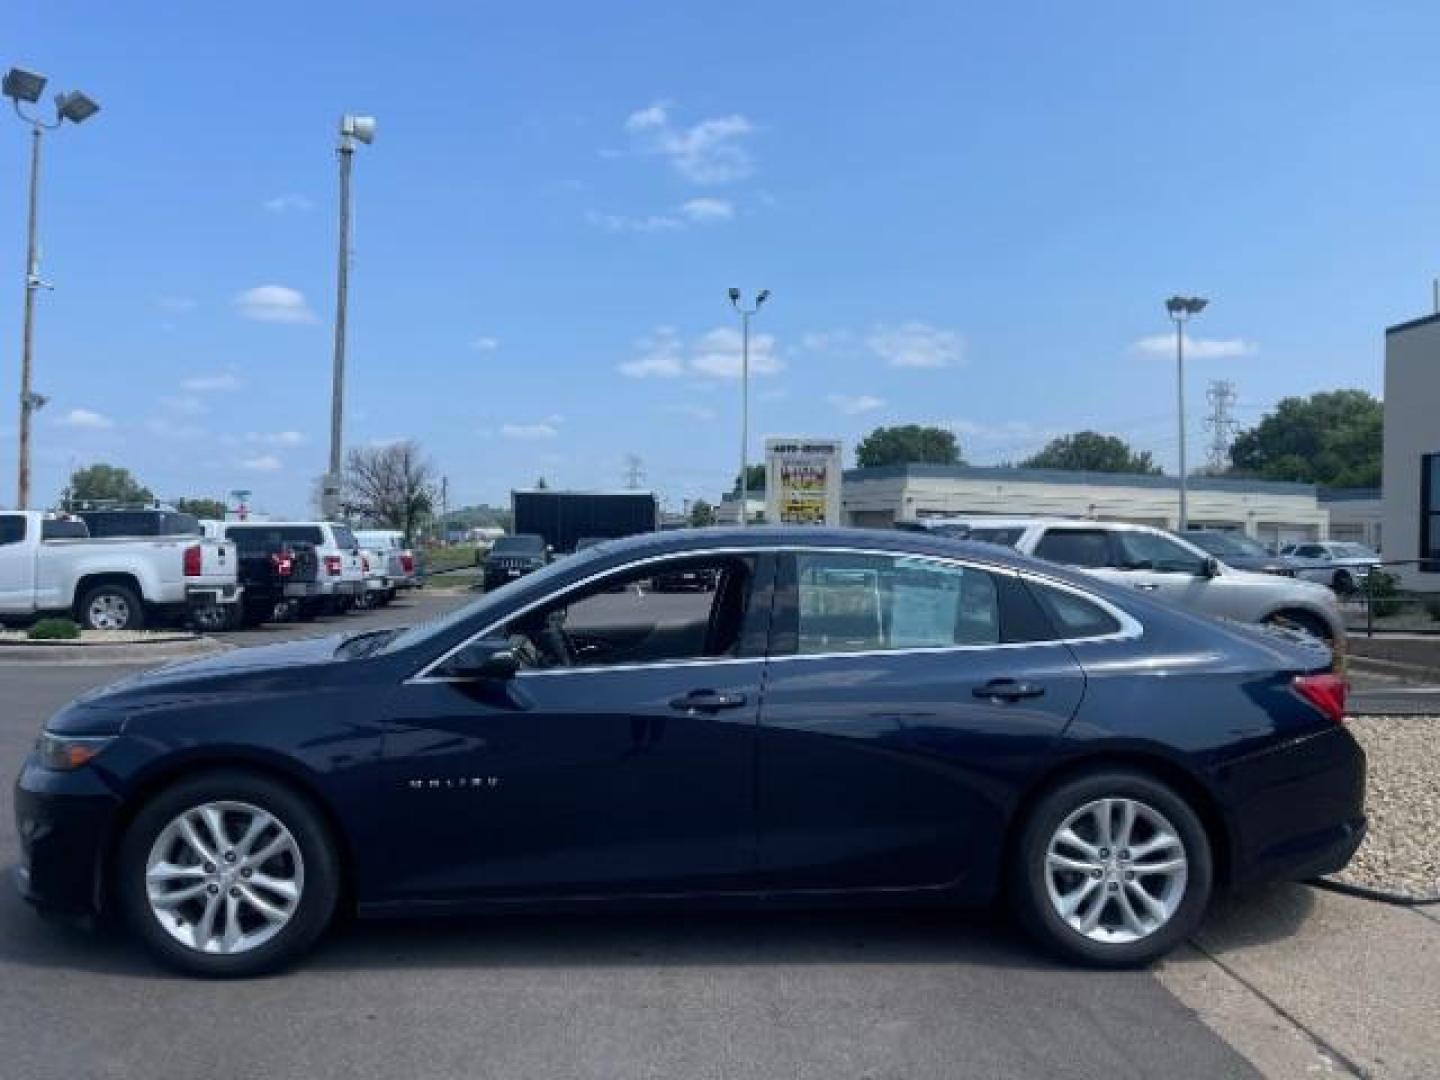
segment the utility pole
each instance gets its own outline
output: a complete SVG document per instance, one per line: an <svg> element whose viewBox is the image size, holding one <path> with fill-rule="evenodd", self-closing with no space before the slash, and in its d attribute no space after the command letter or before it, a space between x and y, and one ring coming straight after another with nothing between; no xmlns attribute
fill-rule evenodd
<svg viewBox="0 0 1440 1080"><path fill-rule="evenodd" d="M337 292L332 379L332 406L328 472L324 486L322 513L328 518L337 516L339 508L341 465L346 337L348 305L348 275L350 251L351 182L355 139L368 144L374 139L375 123L373 117L347 115L341 121L337 155L339 162L339 245L337 271Z"/></svg>
<svg viewBox="0 0 1440 1080"><path fill-rule="evenodd" d="M1188 525L1185 397L1184 374L1184 327L1191 317L1202 312L1209 302L1206 298L1173 296L1165 302L1167 312L1175 324L1176 336L1178 448L1178 490L1179 494L1178 517L1178 529L1184 531Z"/></svg>
<svg viewBox="0 0 1440 1080"><path fill-rule="evenodd" d="M448 543L449 536L448 529L448 476L442 476L441 485L441 543Z"/></svg>
<svg viewBox="0 0 1440 1080"><path fill-rule="evenodd" d="M1210 444L1208 452L1208 465L1211 473L1220 474L1228 466L1230 445L1236 423L1230 413L1238 397L1233 381L1216 379L1210 381L1206 396L1211 408L1210 414L1204 422L1210 433Z"/></svg>

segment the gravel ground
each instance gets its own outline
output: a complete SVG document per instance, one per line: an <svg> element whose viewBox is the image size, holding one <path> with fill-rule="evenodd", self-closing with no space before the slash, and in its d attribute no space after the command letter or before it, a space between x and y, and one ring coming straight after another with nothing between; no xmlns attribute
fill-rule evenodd
<svg viewBox="0 0 1440 1080"><path fill-rule="evenodd" d="M1367 811L1370 823L1367 838L1338 880L1413 896L1440 897L1440 717L1374 717L1352 719L1348 725L1368 755Z"/></svg>

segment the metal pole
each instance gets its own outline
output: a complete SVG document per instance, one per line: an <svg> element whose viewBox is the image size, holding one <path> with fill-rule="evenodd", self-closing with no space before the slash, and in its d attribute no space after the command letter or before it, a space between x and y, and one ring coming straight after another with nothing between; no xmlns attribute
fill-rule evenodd
<svg viewBox="0 0 1440 1080"><path fill-rule="evenodd" d="M1179 435L1179 517L1178 528L1182 533L1187 527L1188 522L1187 501L1185 402L1184 381L1184 353L1183 338L1184 320L1177 318L1176 322L1178 431Z"/></svg>
<svg viewBox="0 0 1440 1080"><path fill-rule="evenodd" d="M34 402L32 391L33 335L35 292L40 286L37 244L38 210L38 191L41 156L42 127L32 123L32 135L28 211L28 233L22 343L18 460L17 509L28 509L30 494L30 450L31 424Z"/></svg>
<svg viewBox="0 0 1440 1080"><path fill-rule="evenodd" d="M337 151L340 168L340 203L336 314L335 318L331 424L327 489L330 505L326 510L326 517L334 517L338 509L338 495L340 480L343 413L350 221L350 181L354 147L350 135L342 135Z"/></svg>
<svg viewBox="0 0 1440 1080"><path fill-rule="evenodd" d="M739 492L740 496L739 515L741 526L748 525L748 389L750 312L742 310L742 424Z"/></svg>

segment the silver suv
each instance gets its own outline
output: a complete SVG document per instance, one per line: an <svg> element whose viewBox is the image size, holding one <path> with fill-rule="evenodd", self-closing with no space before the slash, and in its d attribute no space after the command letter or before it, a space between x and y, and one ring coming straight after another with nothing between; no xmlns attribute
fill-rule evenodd
<svg viewBox="0 0 1440 1080"><path fill-rule="evenodd" d="M1029 517L930 518L906 525L980 542L996 543L1042 559L1061 563L1160 597L1188 609L1245 622L1281 625L1302 630L1333 644L1344 643L1344 626L1333 592L1318 583L1234 569L1184 539L1152 527L1117 522Z"/></svg>

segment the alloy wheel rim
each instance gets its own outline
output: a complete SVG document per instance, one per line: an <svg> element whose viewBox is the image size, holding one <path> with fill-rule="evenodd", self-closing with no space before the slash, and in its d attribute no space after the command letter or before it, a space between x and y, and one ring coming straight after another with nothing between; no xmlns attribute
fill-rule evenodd
<svg viewBox="0 0 1440 1080"><path fill-rule="evenodd" d="M1045 854L1045 877L1049 899L1056 914L1073 930L1091 941L1104 944L1126 944L1147 938L1169 923L1184 900L1188 878L1188 857L1178 831L1162 813L1139 800L1118 797L1100 799L1084 804L1066 817L1052 835Z"/></svg>
<svg viewBox="0 0 1440 1080"><path fill-rule="evenodd" d="M130 621L130 608L128 603L123 597L113 594L103 594L92 601L89 608L89 617L92 627L103 630L123 629Z"/></svg>
<svg viewBox="0 0 1440 1080"><path fill-rule="evenodd" d="M222 955L242 954L264 945L289 924L298 909L304 891L304 864L299 847L289 829L274 815L249 803L217 800L194 806L177 815L155 838L145 866L145 887L152 915L171 937L193 951Z"/></svg>

